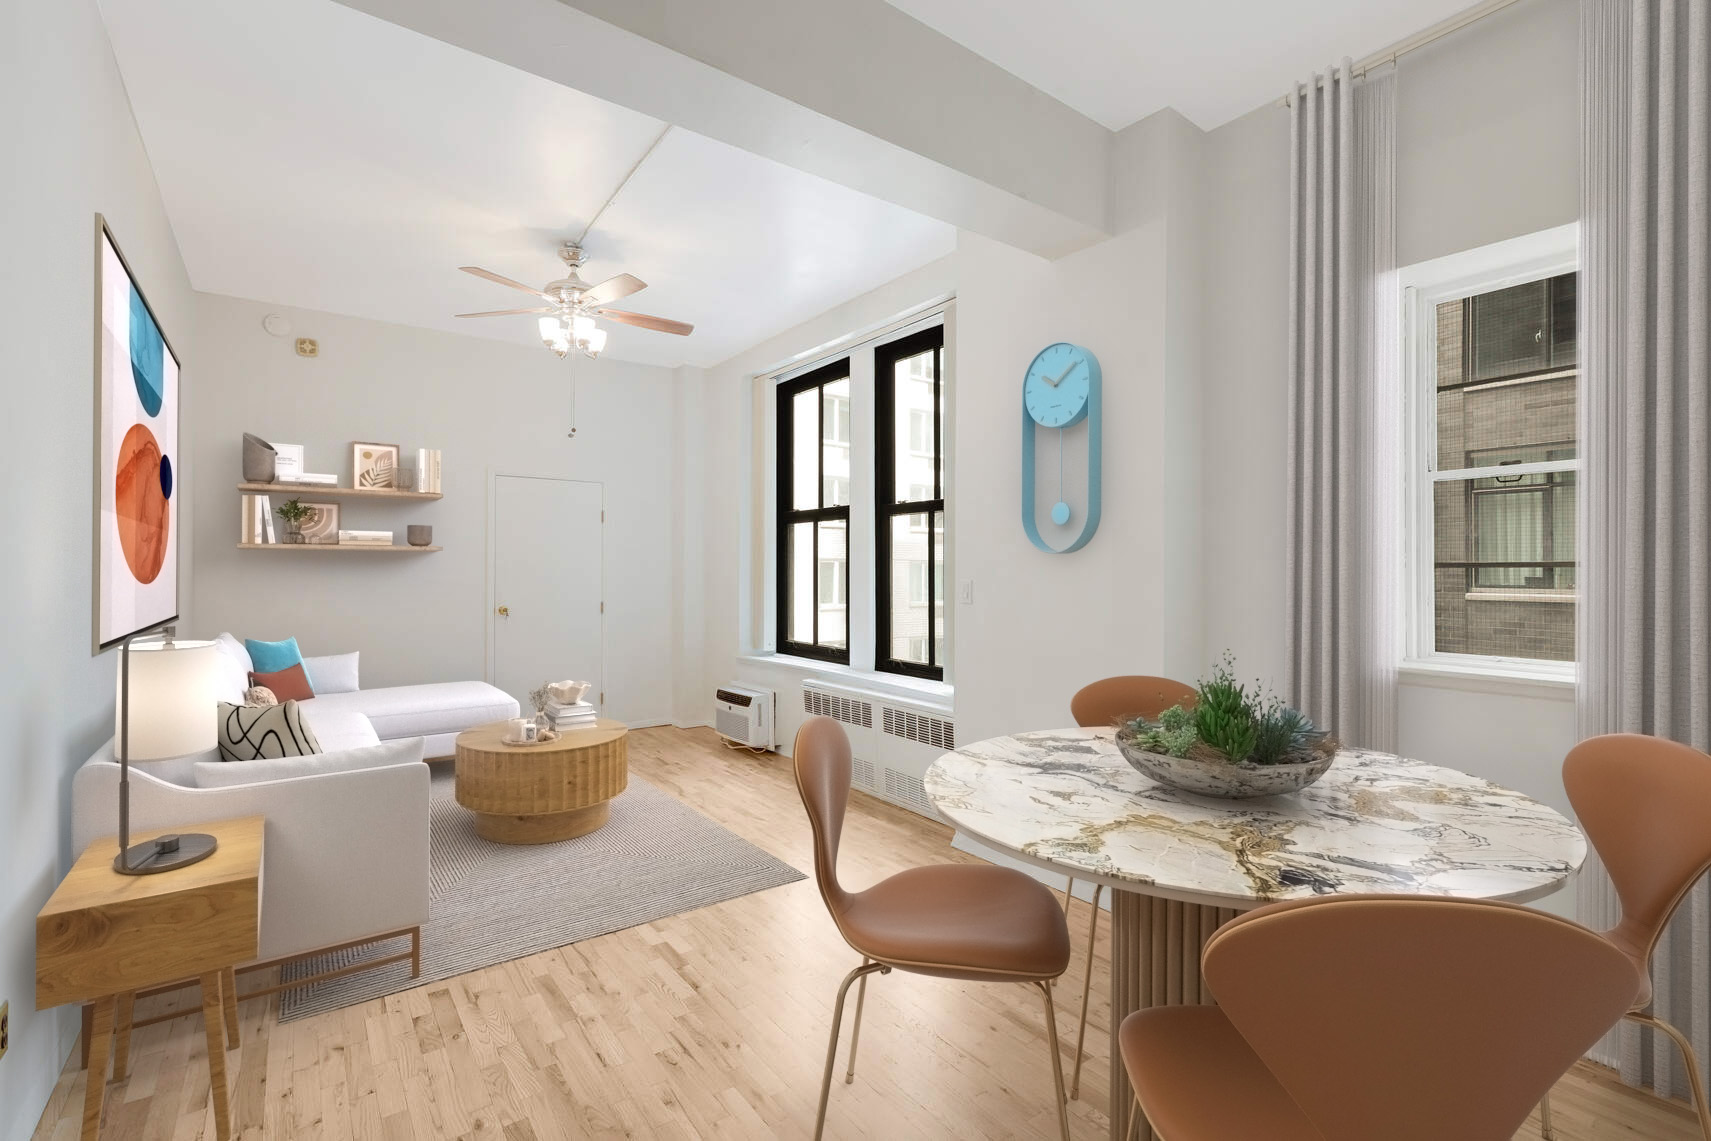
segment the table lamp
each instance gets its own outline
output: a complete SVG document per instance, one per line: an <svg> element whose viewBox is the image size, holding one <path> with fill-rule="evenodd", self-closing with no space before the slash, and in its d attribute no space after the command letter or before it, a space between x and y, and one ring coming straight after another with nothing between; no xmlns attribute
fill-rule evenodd
<svg viewBox="0 0 1711 1141"><path fill-rule="evenodd" d="M119 824L119 852L114 861L115 871L130 875L152 874L186 866L211 856L216 848L216 837L199 833L164 835L132 847L129 842L129 797L128 764L133 760L156 760L207 750L216 745L218 724L217 701L217 650L212 642L175 641L172 626L162 629L162 640L132 647L134 636L125 638L119 663L115 743L121 770Z"/></svg>

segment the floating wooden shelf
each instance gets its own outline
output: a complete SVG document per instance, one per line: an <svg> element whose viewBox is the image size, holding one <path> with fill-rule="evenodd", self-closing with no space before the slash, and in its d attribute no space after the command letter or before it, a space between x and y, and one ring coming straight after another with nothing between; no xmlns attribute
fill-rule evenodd
<svg viewBox="0 0 1711 1141"><path fill-rule="evenodd" d="M442 551L441 547L436 545L424 546L366 544L353 543L341 544L296 544L278 543L262 544L238 543L239 550L345 552L396 553L428 553Z"/></svg>
<svg viewBox="0 0 1711 1141"><path fill-rule="evenodd" d="M432 501L442 499L442 493L384 488L375 489L342 487L325 485L276 482L272 483L245 483L237 485L240 492L266 494L280 492L296 496L319 496L329 498L359 498Z"/></svg>

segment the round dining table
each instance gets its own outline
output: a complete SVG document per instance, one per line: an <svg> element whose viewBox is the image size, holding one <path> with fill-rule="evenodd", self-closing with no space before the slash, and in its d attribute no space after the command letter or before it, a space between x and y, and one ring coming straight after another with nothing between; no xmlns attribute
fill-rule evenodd
<svg viewBox="0 0 1711 1141"><path fill-rule="evenodd" d="M1295 794L1226 801L1177 791L1142 776L1123 759L1110 728L1071 728L976 741L940 757L924 775L925 792L943 818L963 833L1023 863L1111 888L1110 1136L1121 1141L1132 1093L1117 1045L1117 1028L1129 1013L1145 1007L1213 1002L1200 976L1200 952L1213 931L1242 912L1275 901L1341 893L1383 892L1526 902L1554 893L1585 860L1587 842L1575 825L1547 805L1463 772L1378 752L1344 749L1319 782ZM1153 1136L1143 1119L1138 1136Z"/></svg>

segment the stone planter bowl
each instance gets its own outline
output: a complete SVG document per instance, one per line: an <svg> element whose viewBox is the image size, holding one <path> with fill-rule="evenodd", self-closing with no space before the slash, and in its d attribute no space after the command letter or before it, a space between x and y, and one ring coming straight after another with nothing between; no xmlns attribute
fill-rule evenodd
<svg viewBox="0 0 1711 1141"><path fill-rule="evenodd" d="M1335 759L1335 753L1328 753L1309 761L1291 764L1261 765L1180 758L1139 749L1119 736L1116 742L1125 759L1144 776L1168 787L1198 795L1227 799L1242 799L1294 793L1316 782L1331 766Z"/></svg>

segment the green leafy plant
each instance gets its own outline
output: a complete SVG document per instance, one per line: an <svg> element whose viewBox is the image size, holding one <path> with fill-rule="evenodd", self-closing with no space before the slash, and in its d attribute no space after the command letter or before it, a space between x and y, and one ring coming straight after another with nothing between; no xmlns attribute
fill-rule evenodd
<svg viewBox="0 0 1711 1141"><path fill-rule="evenodd" d="M286 522L294 526L311 517L315 512L315 508L301 503L299 499L294 498L284 502L276 509L276 513Z"/></svg>
<svg viewBox="0 0 1711 1141"><path fill-rule="evenodd" d="M1179 704L1161 712L1156 720L1139 717L1121 726L1118 734L1128 743L1143 750L1178 757L1260 765L1300 763L1336 750L1338 744L1304 715L1255 682L1251 688L1236 680L1234 660L1228 652L1199 684L1192 704Z"/></svg>

